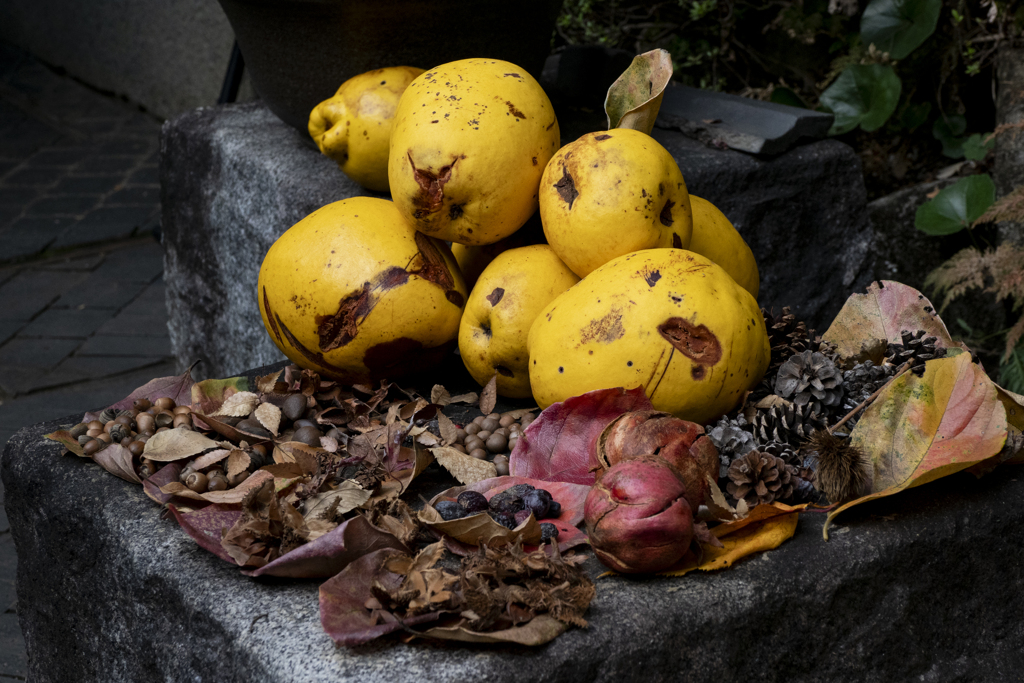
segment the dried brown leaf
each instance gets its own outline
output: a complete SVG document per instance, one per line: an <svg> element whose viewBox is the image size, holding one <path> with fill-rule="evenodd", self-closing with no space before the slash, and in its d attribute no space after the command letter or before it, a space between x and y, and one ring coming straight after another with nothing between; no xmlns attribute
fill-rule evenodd
<svg viewBox="0 0 1024 683"><path fill-rule="evenodd" d="M280 408L273 404L265 402L256 407L253 412L258 421L269 431L276 437L279 433L279 428L282 414Z"/></svg>
<svg viewBox="0 0 1024 683"><path fill-rule="evenodd" d="M438 412L437 417L441 438L445 446L451 445L457 441L457 428L451 420L443 413Z"/></svg>
<svg viewBox="0 0 1024 683"><path fill-rule="evenodd" d="M219 409L211 413L212 416L239 417L248 417L259 403L259 398L257 394L251 392L243 391L228 396Z"/></svg>
<svg viewBox="0 0 1024 683"><path fill-rule="evenodd" d="M193 457L203 452L217 447L218 443L198 432L184 429L172 429L154 434L145 444L143 456L157 462L168 462Z"/></svg>
<svg viewBox="0 0 1024 683"><path fill-rule="evenodd" d="M142 482L134 470L131 453L124 447L119 444L111 444L92 455L93 460L107 471L129 482L141 484Z"/></svg>
<svg viewBox="0 0 1024 683"><path fill-rule="evenodd" d="M335 515L344 514L365 504L369 499L372 492L364 490L355 482L351 480L344 480L335 489L319 493L307 499L304 516L307 521L321 516L330 511Z"/></svg>
<svg viewBox="0 0 1024 683"><path fill-rule="evenodd" d="M479 460L450 447L430 448L431 453L439 464L461 483L467 485L497 476L496 466L492 462L485 460Z"/></svg>
<svg viewBox="0 0 1024 683"><path fill-rule="evenodd" d="M481 412L485 415L492 413L495 407L497 395L496 392L497 372L485 386L480 393L479 406Z"/></svg>
<svg viewBox="0 0 1024 683"><path fill-rule="evenodd" d="M277 372L258 377L256 381L258 392L269 394L274 392L278 381L282 373L282 369Z"/></svg>
<svg viewBox="0 0 1024 683"><path fill-rule="evenodd" d="M274 475L264 469L254 473L239 485L232 489L201 494L195 493L179 482L171 482L159 488L162 493L198 501L202 501L224 505L240 503L252 488L260 486L265 482L274 480Z"/></svg>
<svg viewBox="0 0 1024 683"><path fill-rule="evenodd" d="M477 403L479 396L476 392L469 392L467 393L461 394L451 397L450 403L461 403L470 404Z"/></svg>
<svg viewBox="0 0 1024 683"><path fill-rule="evenodd" d="M539 543L541 538L540 525L532 514L528 519L514 529L509 529L499 524L485 512L449 521L444 520L433 507L425 506L419 513L418 518L424 524L459 541L473 545L484 545L493 546L504 545L518 541L528 544L535 545Z"/></svg>
<svg viewBox="0 0 1024 683"><path fill-rule="evenodd" d="M249 454L239 448L231 451L227 458L227 477L233 477L248 469L251 463L251 458Z"/></svg>
<svg viewBox="0 0 1024 683"><path fill-rule="evenodd" d="M448 391L443 386L438 384L433 386L430 396L430 402L438 405L442 407L447 406L451 401L451 397Z"/></svg>
<svg viewBox="0 0 1024 683"><path fill-rule="evenodd" d="M200 470L204 469L221 461L228 457L233 451L230 449L222 449L214 450L197 457L193 464L194 468Z"/></svg>

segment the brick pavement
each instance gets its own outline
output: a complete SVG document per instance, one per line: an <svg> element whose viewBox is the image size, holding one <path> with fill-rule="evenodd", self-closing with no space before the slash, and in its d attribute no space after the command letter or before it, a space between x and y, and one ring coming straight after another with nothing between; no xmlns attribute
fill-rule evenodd
<svg viewBox="0 0 1024 683"><path fill-rule="evenodd" d="M0 444L23 426L108 405L154 377L173 374L162 279L162 250L157 240L159 221L158 151L160 122L130 104L92 90L47 68L21 51L0 43ZM17 621L15 587L16 555L5 514L0 507L0 680L26 678L26 653Z"/></svg>

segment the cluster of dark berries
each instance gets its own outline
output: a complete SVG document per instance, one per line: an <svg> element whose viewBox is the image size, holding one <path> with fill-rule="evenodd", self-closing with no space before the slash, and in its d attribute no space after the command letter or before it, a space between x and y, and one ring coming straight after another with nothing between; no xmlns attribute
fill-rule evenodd
<svg viewBox="0 0 1024 683"><path fill-rule="evenodd" d="M494 495L489 502L483 494L473 491L463 491L455 501L445 500L436 503L435 508L444 520L449 521L486 511L496 522L512 530L527 520L532 513L537 520L558 517L561 513L561 505L553 499L548 491L536 488L528 484L518 484ZM558 536L558 529L553 523L541 523L542 543Z"/></svg>

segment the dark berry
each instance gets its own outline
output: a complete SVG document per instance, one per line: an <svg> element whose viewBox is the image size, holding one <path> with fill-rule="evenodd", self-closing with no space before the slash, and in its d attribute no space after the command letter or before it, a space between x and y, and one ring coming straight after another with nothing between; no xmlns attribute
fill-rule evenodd
<svg viewBox="0 0 1024 683"><path fill-rule="evenodd" d="M511 487L493 496L489 502L490 509L502 512L507 512L513 514L524 507L521 500L522 496L528 492L534 490L534 487L528 484L520 484Z"/></svg>
<svg viewBox="0 0 1024 683"><path fill-rule="evenodd" d="M464 507L467 512L471 513L475 513L487 510L489 506L487 499L483 494L473 491L463 491L457 498L457 502Z"/></svg>
<svg viewBox="0 0 1024 683"><path fill-rule="evenodd" d="M445 521L449 521L462 518L467 515L466 509L456 501L443 500L434 505L437 511Z"/></svg>
<svg viewBox="0 0 1024 683"><path fill-rule="evenodd" d="M510 514L492 511L489 511L490 516L499 524L509 529L514 529L516 526L514 515Z"/></svg>
<svg viewBox="0 0 1024 683"><path fill-rule="evenodd" d="M553 539L557 539L559 535L559 530L554 524L548 523L540 523L541 533L541 543L547 542Z"/></svg>
<svg viewBox="0 0 1024 683"><path fill-rule="evenodd" d="M525 509L533 512L534 516L538 519L545 518L548 514L549 507L551 500L550 494L545 491L536 489L526 493L522 498L522 502Z"/></svg>
<svg viewBox="0 0 1024 683"><path fill-rule="evenodd" d="M526 521L531 516L531 511L527 509L526 509L515 512L514 519L517 527Z"/></svg>
<svg viewBox="0 0 1024 683"><path fill-rule="evenodd" d="M561 514L561 505L556 501L552 500L549 505L547 512L546 518L558 518Z"/></svg>

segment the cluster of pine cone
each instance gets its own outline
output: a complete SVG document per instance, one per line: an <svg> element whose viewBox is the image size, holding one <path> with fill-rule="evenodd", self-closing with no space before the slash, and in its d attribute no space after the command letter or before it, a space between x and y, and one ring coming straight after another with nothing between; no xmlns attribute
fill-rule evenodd
<svg viewBox="0 0 1024 683"><path fill-rule="evenodd" d="M721 485L734 501L745 500L748 506L776 501L794 503L818 500L820 487L815 474L818 454L807 447L814 432L835 424L886 384L905 362L915 372L923 371L925 361L945 355L945 349L936 345L936 337L927 337L923 331L902 332L902 344L886 344L880 364L869 360L844 365L832 347L813 332L786 307L779 316L762 309L771 345L771 361L764 380L752 393L742 409L723 418L706 429L719 452ZM842 427L848 431L855 425L858 414Z"/></svg>

